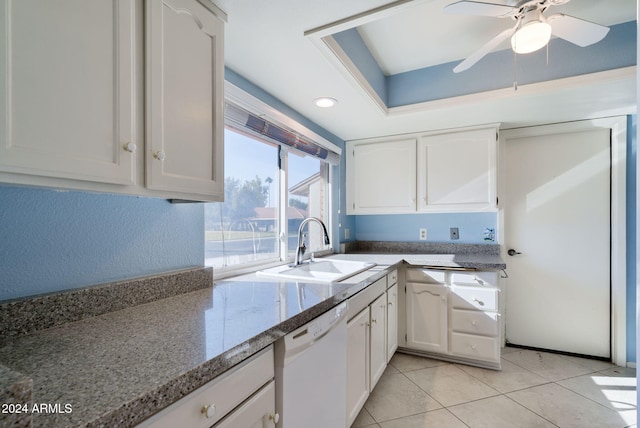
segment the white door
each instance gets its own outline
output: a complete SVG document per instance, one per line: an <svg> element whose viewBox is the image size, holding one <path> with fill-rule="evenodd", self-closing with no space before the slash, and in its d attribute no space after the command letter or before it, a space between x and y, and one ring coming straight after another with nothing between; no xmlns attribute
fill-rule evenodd
<svg viewBox="0 0 640 428"><path fill-rule="evenodd" d="M611 138L609 129L596 129L547 135L506 138L505 178L506 204L504 208L505 232L505 244L511 253L506 260L509 277L506 308L506 339L508 343L601 357L610 357L610 292L611 288L610 257Z"/></svg>
<svg viewBox="0 0 640 428"><path fill-rule="evenodd" d="M448 319L447 298L448 290L446 286L441 284L429 284L406 282L407 293L406 297L407 325L407 348L439 353L448 353L447 337Z"/></svg>
<svg viewBox="0 0 640 428"><path fill-rule="evenodd" d="M397 283L387 290L388 303L387 301L387 362L391 362L390 361L397 349L398 345L398 299L397 295L398 289Z"/></svg>
<svg viewBox="0 0 640 428"><path fill-rule="evenodd" d="M0 11L0 128L0 171L24 174L118 184L133 184L135 144L141 147L141 142L134 141L134 89L134 2L130 0L95 1L73 0L62 1L34 0L30 1L1 2Z"/></svg>
<svg viewBox="0 0 640 428"><path fill-rule="evenodd" d="M347 148L346 171L347 191L347 208L348 214L371 214L416 212L416 139L409 139L400 141L385 141L372 143L350 144Z"/></svg>
<svg viewBox="0 0 640 428"><path fill-rule="evenodd" d="M347 413L346 417L348 427L352 424L358 415L364 404L369 396L369 363L370 329L369 325L370 315L370 310L368 306L347 323Z"/></svg>
<svg viewBox="0 0 640 428"><path fill-rule="evenodd" d="M446 212L495 210L496 202L496 186L497 128L490 128L470 131L433 135L421 137L418 143L418 209L422 211L439 211Z"/></svg>
<svg viewBox="0 0 640 428"><path fill-rule="evenodd" d="M385 370L387 365L386 321L387 307L387 296L385 292L371 304L370 309L371 313L370 354L370 392L372 392L375 386Z"/></svg>
<svg viewBox="0 0 640 428"><path fill-rule="evenodd" d="M190 194L202 195L204 200L217 200L223 197L223 76L224 72L223 49L223 22L196 0L147 0L147 36L146 40L147 70L147 153L146 184L148 188Z"/></svg>

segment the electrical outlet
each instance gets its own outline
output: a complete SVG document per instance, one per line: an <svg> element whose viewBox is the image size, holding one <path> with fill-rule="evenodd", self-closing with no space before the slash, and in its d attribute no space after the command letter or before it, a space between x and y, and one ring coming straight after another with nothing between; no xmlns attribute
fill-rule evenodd
<svg viewBox="0 0 640 428"><path fill-rule="evenodd" d="M350 230L349 228L345 228L344 231L344 239L350 239Z"/></svg>
<svg viewBox="0 0 640 428"><path fill-rule="evenodd" d="M450 239L453 240L458 240L459 238L459 229L456 227L451 227L450 230Z"/></svg>
<svg viewBox="0 0 640 428"><path fill-rule="evenodd" d="M422 240L427 240L427 229L425 228L421 228L419 231L419 239Z"/></svg>

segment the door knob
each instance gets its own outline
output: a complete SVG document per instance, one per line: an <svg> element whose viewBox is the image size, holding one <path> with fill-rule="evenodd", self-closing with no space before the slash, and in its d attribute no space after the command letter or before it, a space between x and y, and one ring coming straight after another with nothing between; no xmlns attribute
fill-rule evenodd
<svg viewBox="0 0 640 428"><path fill-rule="evenodd" d="M514 249L509 249L507 252L508 255L510 256L519 255L517 254L522 254L522 253L517 251Z"/></svg>

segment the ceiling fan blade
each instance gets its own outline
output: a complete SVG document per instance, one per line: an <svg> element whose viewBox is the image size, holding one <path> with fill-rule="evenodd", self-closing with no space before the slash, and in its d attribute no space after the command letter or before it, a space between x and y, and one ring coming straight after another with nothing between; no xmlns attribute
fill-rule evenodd
<svg viewBox="0 0 640 428"><path fill-rule="evenodd" d="M486 55L494 50L499 45L513 35L516 30L518 25L517 25L512 28L508 29L500 33L471 55L464 60L453 69L454 73L458 73L468 69L476 63Z"/></svg>
<svg viewBox="0 0 640 428"><path fill-rule="evenodd" d="M467 0L463 0L445 6L444 11L451 14L477 15L482 16L500 17L511 16L516 13L518 9L512 6L500 4L487 3Z"/></svg>
<svg viewBox="0 0 640 428"><path fill-rule="evenodd" d="M552 34L577 45L583 47L596 43L603 39L609 31L609 28L605 26L564 14L556 14L547 18L547 22L552 26Z"/></svg>

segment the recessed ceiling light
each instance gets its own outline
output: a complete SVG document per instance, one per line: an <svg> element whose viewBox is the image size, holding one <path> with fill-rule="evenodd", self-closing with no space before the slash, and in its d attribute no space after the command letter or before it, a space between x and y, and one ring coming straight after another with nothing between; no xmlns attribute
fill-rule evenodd
<svg viewBox="0 0 640 428"><path fill-rule="evenodd" d="M326 108L335 106L338 102L335 98L327 97L321 97L313 100L313 102L316 106Z"/></svg>

